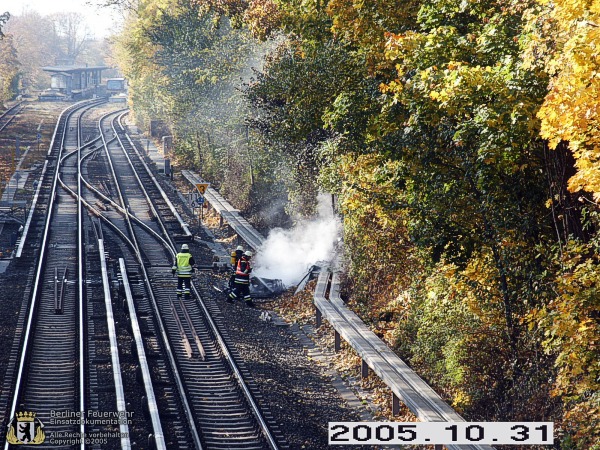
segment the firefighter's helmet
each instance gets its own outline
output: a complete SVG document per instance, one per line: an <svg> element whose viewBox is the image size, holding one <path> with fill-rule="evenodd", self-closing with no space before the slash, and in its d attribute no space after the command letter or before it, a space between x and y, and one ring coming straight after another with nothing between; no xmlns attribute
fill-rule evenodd
<svg viewBox="0 0 600 450"><path fill-rule="evenodd" d="M252 257L253 255L251 251L247 251L243 254L247 257Z"/></svg>
<svg viewBox="0 0 600 450"><path fill-rule="evenodd" d="M181 248L182 252L184 250L189 250L189 248L188 244L183 244Z"/></svg>

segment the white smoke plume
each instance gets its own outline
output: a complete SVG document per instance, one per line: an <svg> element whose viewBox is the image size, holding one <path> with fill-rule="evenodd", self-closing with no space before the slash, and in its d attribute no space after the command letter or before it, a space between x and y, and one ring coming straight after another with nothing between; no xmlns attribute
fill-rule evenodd
<svg viewBox="0 0 600 450"><path fill-rule="evenodd" d="M288 287L293 286L299 283L312 265L319 261L331 259L332 254L340 229L340 221L331 213L331 207L326 208L320 196L319 214L317 218L312 220L300 221L290 230L279 229L273 229L257 253L255 266L253 274L263 278L276 279L281 279L284 285Z"/></svg>

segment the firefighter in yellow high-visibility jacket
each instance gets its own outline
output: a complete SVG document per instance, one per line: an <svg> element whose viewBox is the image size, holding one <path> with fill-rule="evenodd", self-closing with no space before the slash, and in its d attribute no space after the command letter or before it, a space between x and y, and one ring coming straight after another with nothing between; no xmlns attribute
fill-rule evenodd
<svg viewBox="0 0 600 450"><path fill-rule="evenodd" d="M177 297L181 299L182 293L186 299L191 298L191 278L194 271L195 262L189 250L189 246L187 244L183 244L180 251L176 256L174 263L172 267L172 272L175 277L175 273L178 279L177 288Z"/></svg>

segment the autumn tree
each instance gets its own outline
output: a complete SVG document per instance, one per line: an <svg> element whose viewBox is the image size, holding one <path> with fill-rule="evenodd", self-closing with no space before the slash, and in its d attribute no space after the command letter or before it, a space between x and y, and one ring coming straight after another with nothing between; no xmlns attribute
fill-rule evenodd
<svg viewBox="0 0 600 450"><path fill-rule="evenodd" d="M555 148L562 140L567 142L577 161L578 173L571 179L570 189L574 191L584 189L596 194L600 193L600 167L598 163L600 156L600 129L597 100L600 89L600 83L596 75L600 69L600 56L597 45L600 40L600 8L593 2L575 1L559 1L553 2L553 7L548 8L546 17L542 16L539 20L545 20L555 33L554 43L556 50L548 56L547 70L552 75L550 91L539 114L542 124L542 135L549 140L550 147ZM544 38L544 29L541 29L539 38Z"/></svg>
<svg viewBox="0 0 600 450"><path fill-rule="evenodd" d="M10 17L10 13L5 13L0 16L0 106L5 101L12 98L18 94L19 82L19 70L20 62L18 61L16 49L14 48L12 35L3 35L2 29Z"/></svg>
<svg viewBox="0 0 600 450"><path fill-rule="evenodd" d="M9 12L5 12L1 14L0 15L0 38L4 37L4 35L2 31L2 29L10 18L10 14Z"/></svg>
<svg viewBox="0 0 600 450"><path fill-rule="evenodd" d="M0 41L0 104L5 101L14 98L18 93L19 89L20 63L17 57L17 52L13 45L11 35L5 35Z"/></svg>
<svg viewBox="0 0 600 450"><path fill-rule="evenodd" d="M58 49L60 58L74 63L78 58L90 40L90 32L83 15L75 12L62 12L51 15L50 19L53 24L55 35L59 44Z"/></svg>
<svg viewBox="0 0 600 450"><path fill-rule="evenodd" d="M528 42L528 56L531 64L541 64L550 76L549 92L538 114L541 124L541 135L547 139L551 154L566 154L569 163L566 167L569 192L556 192L548 201L549 208L565 207L555 213L559 223L569 216L573 205L585 205L582 231L573 230L558 236L560 247L553 272L556 279L555 295L548 304L531 312L531 326L544 335L544 346L547 352L556 356L557 377L554 383L553 394L564 401L564 420L573 430L573 446L577 448L600 448L600 423L597 419L600 406L599 384L600 354L597 343L600 338L600 323L598 319L600 300L598 293L598 229L598 201L600 194L600 127L597 102L600 86L597 77L600 66L598 47L600 40L600 11L598 2L570 1L560 0L552 3L542 2L538 11L530 16L531 38Z"/></svg>
<svg viewBox="0 0 600 450"><path fill-rule="evenodd" d="M250 201L277 204L270 196L282 195L280 189L266 189L261 196L254 191L263 181L265 158L253 155L249 148L250 142L260 145L248 128L246 120L248 105L241 92L242 80L251 77L251 64L260 64L259 55L264 52L263 45L253 40L247 30L235 28L227 17L221 15L209 5L179 1L142 1L137 9L131 12L128 24L118 40L117 59L124 74L130 79L130 97L133 102L136 120L145 127L153 118L166 117L174 139L178 162L193 167L216 186L220 187L223 193L235 192L234 202L238 208L250 208Z"/></svg>
<svg viewBox="0 0 600 450"><path fill-rule="evenodd" d="M23 87L39 89L50 86L50 77L42 71L41 67L54 64L58 53L57 42L52 22L47 18L34 11L25 10L20 16L13 15L7 25L5 31L13 36L13 43L20 61L23 75Z"/></svg>
<svg viewBox="0 0 600 450"><path fill-rule="evenodd" d="M566 448L590 448L598 442L598 421L582 419L597 413L598 256L595 135L596 5L592 2L480 1L438 0L398 2L340 0L297 2L278 0L140 0L119 42L119 62L130 80L134 114L143 122L164 113L177 139L178 163L197 169L225 193L232 192L251 212L258 203L284 204L289 214L313 215L319 190L336 194L344 224L346 284L351 303L368 323L389 320L384 336L454 406L472 420L556 420L558 436ZM267 56L249 71L249 54Z"/></svg>

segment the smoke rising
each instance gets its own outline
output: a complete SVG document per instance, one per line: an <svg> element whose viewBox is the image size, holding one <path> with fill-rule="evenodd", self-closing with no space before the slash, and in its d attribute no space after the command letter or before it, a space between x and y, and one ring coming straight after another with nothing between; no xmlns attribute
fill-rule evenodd
<svg viewBox="0 0 600 450"><path fill-rule="evenodd" d="M319 199L319 214L316 219L300 221L291 229L287 230L279 228L272 230L267 238L257 253L256 266L253 273L260 277L275 279L281 279L284 285L288 287L298 284L311 266L319 261L330 259L340 230L340 222L326 205L327 196L322 195Z"/></svg>

